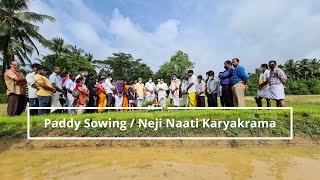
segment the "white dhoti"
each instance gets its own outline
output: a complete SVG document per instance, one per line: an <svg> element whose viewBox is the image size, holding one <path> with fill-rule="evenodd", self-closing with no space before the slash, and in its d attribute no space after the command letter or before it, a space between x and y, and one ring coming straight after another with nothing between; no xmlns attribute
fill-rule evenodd
<svg viewBox="0 0 320 180"><path fill-rule="evenodd" d="M153 93L147 92L146 99L146 101L153 101L155 98L155 93Z"/></svg>
<svg viewBox="0 0 320 180"><path fill-rule="evenodd" d="M260 98L268 98L266 99L270 98L268 96L269 89L269 86L266 87L260 90L257 90L257 97Z"/></svg>
<svg viewBox="0 0 320 180"><path fill-rule="evenodd" d="M51 100L51 107L62 107L62 106L59 99L60 99L60 94L53 94ZM51 109L51 113L57 110L58 109L53 109L55 108Z"/></svg>
<svg viewBox="0 0 320 180"><path fill-rule="evenodd" d="M68 93L67 96L67 107L73 107L74 105L74 96L73 98L72 94ZM74 110L75 109L68 109L67 112L68 110L68 114L73 114Z"/></svg>
<svg viewBox="0 0 320 180"><path fill-rule="evenodd" d="M163 97L158 99L159 103L159 106L165 108L166 106L166 97Z"/></svg>
<svg viewBox="0 0 320 180"><path fill-rule="evenodd" d="M285 95L284 88L283 84L279 84L281 85L271 85L269 88L268 94L268 98L272 99L273 100L280 100L285 99Z"/></svg>
<svg viewBox="0 0 320 180"><path fill-rule="evenodd" d="M179 107L180 105L180 100L179 95L172 95L173 102L174 106Z"/></svg>
<svg viewBox="0 0 320 180"><path fill-rule="evenodd" d="M137 97L137 107L142 107L143 102L144 98L142 96L138 96L140 97Z"/></svg>
<svg viewBox="0 0 320 180"><path fill-rule="evenodd" d="M118 107L122 107L123 97L124 96L119 96L115 95L115 106Z"/></svg>

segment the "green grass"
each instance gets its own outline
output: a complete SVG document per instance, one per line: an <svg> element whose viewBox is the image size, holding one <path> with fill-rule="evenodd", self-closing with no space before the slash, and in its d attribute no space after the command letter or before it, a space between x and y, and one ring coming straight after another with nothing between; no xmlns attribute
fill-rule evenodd
<svg viewBox="0 0 320 180"><path fill-rule="evenodd" d="M113 120L119 120L146 119L165 118L183 120L188 120L196 118L203 118L215 120L234 120L239 117L243 120L275 120L278 126L273 129L243 129L233 128L226 131L219 129L214 129L202 128L192 129L188 128L184 129L178 129L174 128L157 130L138 128L137 127L128 129L124 132L117 129L91 128L92 129L81 128L77 131L70 129L43 129L44 116L37 116L31 117L31 136L69 136L114 137L143 137L147 136L151 137L174 136L178 137L203 136L226 136L230 137L243 136L272 136L276 137L289 135L289 110L172 110L168 112L154 111L147 112L143 110L137 110L132 112L110 112L101 114L95 113L96 114L70 115L55 115L51 114L44 117L54 120L60 120L64 117L68 119L72 117L76 120L92 119L93 120L105 120L110 118ZM294 130L295 134L301 134L315 138L320 138L320 96L288 96L286 100L286 106L294 108ZM2 116L0 119L0 137L22 138L26 137L26 113L19 117L4 117L6 108L5 105L0 105L0 113ZM246 107L256 107L253 97L246 97Z"/></svg>

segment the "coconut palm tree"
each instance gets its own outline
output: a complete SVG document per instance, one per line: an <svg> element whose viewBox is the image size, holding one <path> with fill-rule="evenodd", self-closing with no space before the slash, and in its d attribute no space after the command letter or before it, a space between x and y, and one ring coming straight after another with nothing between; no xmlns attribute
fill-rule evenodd
<svg viewBox="0 0 320 180"><path fill-rule="evenodd" d="M297 70L298 70L298 65L293 59L289 59L291 60L286 61L284 65L284 70L288 76L289 77L293 79L296 79L297 75L298 74L299 74Z"/></svg>
<svg viewBox="0 0 320 180"><path fill-rule="evenodd" d="M3 66L2 71L4 74L5 68L9 68L10 56L12 59L14 55L18 56L20 60L24 62L23 60L31 51L35 50L39 56L39 52L33 40L39 41L43 45L47 45L47 41L39 32L39 27L32 23L41 23L47 20L54 21L53 17L28 11L28 0L0 0L0 36L2 40L1 50L3 54Z"/></svg>

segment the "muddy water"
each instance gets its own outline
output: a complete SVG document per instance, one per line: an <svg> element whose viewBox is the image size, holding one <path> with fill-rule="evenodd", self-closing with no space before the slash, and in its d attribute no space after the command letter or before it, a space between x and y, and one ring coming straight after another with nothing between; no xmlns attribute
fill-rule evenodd
<svg viewBox="0 0 320 180"><path fill-rule="evenodd" d="M42 179L46 178L53 179L159 179L267 179L319 179L320 175L320 146L282 147L250 147L230 148L226 147L204 148L152 148L148 147L138 148L121 148L87 147L33 150L6 150L0 153L0 179Z"/></svg>

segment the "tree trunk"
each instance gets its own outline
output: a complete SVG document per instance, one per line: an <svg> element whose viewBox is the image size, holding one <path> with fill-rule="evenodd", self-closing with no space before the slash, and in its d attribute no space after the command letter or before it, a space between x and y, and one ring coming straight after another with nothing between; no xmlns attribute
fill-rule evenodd
<svg viewBox="0 0 320 180"><path fill-rule="evenodd" d="M3 76L6 70L6 68L9 69L10 67L9 57L8 50L10 37L8 36L6 36L5 39L3 53L3 63L2 72Z"/></svg>

